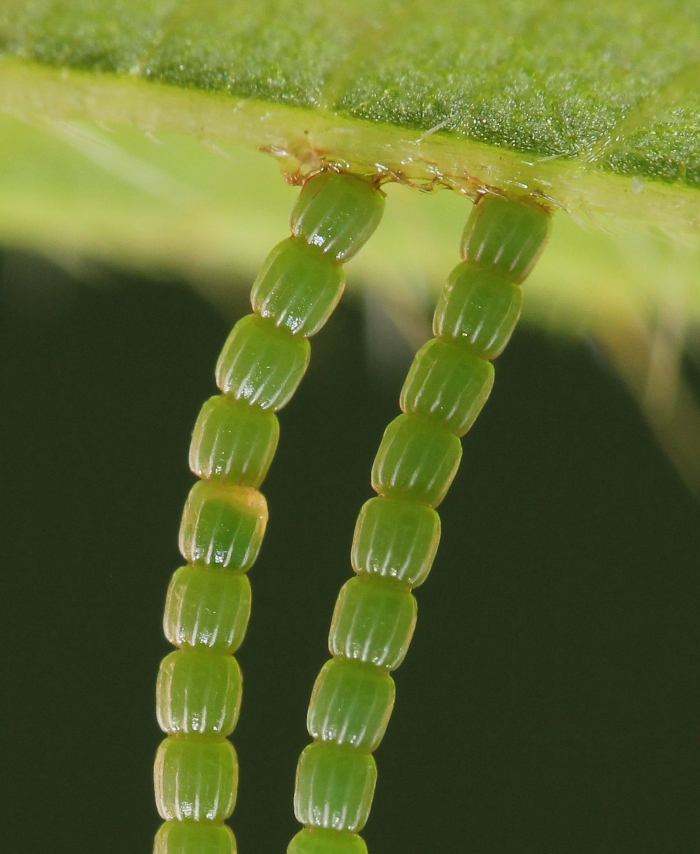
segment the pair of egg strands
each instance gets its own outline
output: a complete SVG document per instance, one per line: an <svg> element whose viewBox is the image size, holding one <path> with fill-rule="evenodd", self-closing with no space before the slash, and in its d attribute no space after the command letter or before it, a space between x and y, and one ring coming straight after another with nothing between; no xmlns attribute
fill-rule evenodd
<svg viewBox="0 0 700 854"><path fill-rule="evenodd" d="M120 170L119 144L109 149L98 123L126 125L150 132L200 135L209 142L262 147L280 157L289 173L313 171L328 161L367 175L380 164L385 176L426 188L445 184L474 197L486 187L510 194L533 191L555 205L634 221L696 240L700 220L697 187L697 17L691 5L625 1L585 4L482 2L462 11L447 0L425 9L409 4L405 19L388 3L373 4L370 10L381 36L364 26L366 6L323 4L315 28L307 2L248 11L266 18L253 36L235 5L158 4L90 2L28 4L10 0L0 22L2 50L65 66L59 70L3 59L1 96L13 135L27 114L52 119L48 150L71 146L97 162L108 148L110 168ZM245 573L255 558L266 522L266 506L258 490L276 445L276 420L249 417L253 408L281 407L305 367L309 348L272 344L263 318L243 323L222 367L226 401L212 401L197 426L201 437L193 466L202 478L187 505L179 542L191 565L179 571L169 598L165 626L182 642L202 636L206 648L233 651L242 639L249 600ZM459 328L461 308L447 299L449 311L416 365L401 397L405 412L389 429L372 476L381 497L364 508L362 529L386 533L390 508L402 519L428 553L435 543L435 519L416 510L439 502L459 457L453 440L477 415L490 383L444 344L450 329ZM230 665L216 673L226 701L220 714L192 717L189 733L180 728L183 710L159 708L161 722L172 729L173 754L196 756L200 741L202 766L191 776L194 800L175 804L163 835L172 851L186 850L206 827L208 851L224 851L231 840L215 818L229 809L236 785L223 784L215 805L202 807L197 779L214 779L202 757L218 756L230 782L235 764L220 735L235 723L240 693L238 670ZM163 227L164 239L141 241L122 224L132 220L120 210L105 229L138 257L192 265L194 243L201 247L199 261L222 250L208 221L195 236L190 218L181 214L191 246ZM30 209L22 186L16 196L8 193L0 227L19 242L59 242L68 232L48 206L36 203L22 224L16 214ZM276 64L285 71L276 92L265 64L258 80L235 73L237 59L271 59L261 48L271 33L290 33L310 50ZM162 696L175 698L178 684L203 678L202 658L173 655L162 674ZM331 847L353 837L318 824L317 789L305 788L310 824L295 843ZM90 242L93 212L109 206L88 206L87 227L67 235L76 251L90 249L124 259L123 247ZM445 464L425 487L424 501L411 501L401 491L423 479L414 475L422 455ZM358 644L339 616L332 648L353 664ZM217 430L248 431L254 450L222 451ZM244 100L187 91L134 78L140 75L187 86L224 89ZM346 587L339 613L361 613L367 588ZM173 591L187 589L195 576L205 603L187 609ZM158 172L155 194L181 203L185 195ZM388 666L402 651L391 644L375 650L372 666ZM456 397L458 365L474 391L466 407ZM319 109L317 74L298 74L299 69L321 67L328 112ZM454 292L469 292L470 269L452 274ZM446 436L430 427L444 405L451 414ZM249 370L265 357L280 370L274 383L265 381L275 372ZM372 553L366 534L355 541L353 561ZM345 63L349 46L352 72L333 78L333 63ZM374 744L381 727L368 727L356 745ZM232 604L221 624L214 603L219 595ZM427 572L424 564L403 577L409 588ZM397 574L372 601L390 601ZM486 143L458 134L486 126ZM129 73L132 77L99 77L99 69ZM551 145L557 130L568 136L569 145ZM546 114L526 109L542 95ZM530 102L501 95L506 84ZM350 678L342 668L322 684ZM400 83L418 80L418 98ZM276 364L270 352L280 350L291 359ZM306 82L307 91L288 91L294 80ZM333 745L332 755L345 758L347 745ZM468 81L467 89L444 87L456 79ZM196 65L202 45L212 61ZM194 41L187 30L194 23L203 25ZM149 156L161 167L162 153L154 148ZM350 724L328 730L352 735ZM291 269L291 260L281 251L282 269ZM87 119L94 123L86 129L69 123ZM609 63L608 41L620 62ZM135 205L141 214L148 207L139 196ZM378 709L389 702L379 690ZM234 88L247 80L251 93ZM606 74L614 65L627 74ZM392 566L386 557L371 566ZM336 775L341 759L327 766ZM426 55L437 64L420 66ZM444 26L448 18L465 26Z"/></svg>
<svg viewBox="0 0 700 854"><path fill-rule="evenodd" d="M166 604L165 635L180 648L162 661L157 690L158 719L167 736L158 752L155 768L156 800L164 822L154 843L157 854L232 854L236 840L223 822L231 815L236 801L237 767L235 752L226 738L235 728L241 697L241 674L232 654L242 641L251 603L246 573L256 558L267 520L266 502L258 490L275 452L279 427L274 413L288 402L307 368L310 349L308 338L320 329L339 300L344 280L339 265L358 251L379 224L385 201L377 183L327 170L306 181L290 219L292 235L272 250L252 288L253 313L237 322L218 360L216 376L222 395L206 402L194 429L190 466L201 479L193 488L183 514L179 546L189 565L175 572ZM520 285L538 256L549 230L549 212L539 205L490 196L476 208L466 228L461 249L463 262L453 271L437 305L433 339L419 350L400 395L402 412L387 428L372 469L372 485L378 494L361 508L351 557L356 574L340 591L329 635L330 660L320 672L309 707L308 730L314 741L300 756L295 791L295 813L303 828L290 844L288 854L355 854L366 850L359 833L367 820L377 779L373 753L383 737L396 696L391 673L404 659L415 627L417 610L412 590L426 579L439 542L440 522L434 508L442 501L460 463L460 438L474 422L494 383L492 361L504 348L517 321L522 300Z"/></svg>

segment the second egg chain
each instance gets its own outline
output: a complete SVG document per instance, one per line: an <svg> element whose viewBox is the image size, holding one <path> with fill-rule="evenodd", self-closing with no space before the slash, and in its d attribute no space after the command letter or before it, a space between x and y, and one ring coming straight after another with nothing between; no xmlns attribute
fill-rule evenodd
<svg viewBox="0 0 700 854"><path fill-rule="evenodd" d="M417 605L411 590L426 581L440 539L440 521L435 509L443 499L457 471L462 453L460 439L474 422L489 395L495 375L491 361L503 351L519 318L522 300L521 285L542 251L550 228L550 212L533 199L511 199L489 193L478 202L466 226L461 243L462 262L452 272L438 300L433 321L434 336L417 352L399 397L402 413L387 426L372 467L371 484L377 495L363 505L357 521L352 549L353 577L342 587L334 610L329 637L330 658L315 681L306 724L313 741L301 754L297 769L294 802L296 818L304 827L289 843L288 854L368 854L360 833L368 818L378 774L372 753L383 738L394 704L395 688L391 673L403 662L416 625Z"/></svg>

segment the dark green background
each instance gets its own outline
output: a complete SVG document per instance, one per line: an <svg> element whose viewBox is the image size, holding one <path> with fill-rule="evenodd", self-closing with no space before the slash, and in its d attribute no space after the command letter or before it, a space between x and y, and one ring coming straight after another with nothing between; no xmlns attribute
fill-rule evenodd
<svg viewBox="0 0 700 854"><path fill-rule="evenodd" d="M444 540L430 580L418 591L419 624L408 659L397 674L398 702L386 739L378 752L379 786L366 834L371 854L462 852L466 854L690 854L700 848L700 689L700 511L670 468L622 388L588 349L521 330L497 365L496 391L466 441L462 468L441 510ZM154 718L153 689L159 658L169 650L159 628L167 581L179 562L175 537L182 505L193 479L185 465L189 435L201 402L214 391L213 364L231 323L182 285L102 272L91 287L30 256L5 253L0 291L0 509L1 577L3 854L148 852L158 821L152 799L151 761L160 737ZM241 791L232 822L243 854L282 852L296 827L291 808L295 759L306 742L305 710L315 673L326 657L325 639L335 594L349 572L348 556L355 514L370 492L368 471L384 426L397 413L398 374L369 372L360 303L346 302L313 343L312 367L293 401L281 415L280 449L264 487L272 516L259 561L251 572L255 609L240 657L245 679L244 707L234 740L241 762Z"/></svg>

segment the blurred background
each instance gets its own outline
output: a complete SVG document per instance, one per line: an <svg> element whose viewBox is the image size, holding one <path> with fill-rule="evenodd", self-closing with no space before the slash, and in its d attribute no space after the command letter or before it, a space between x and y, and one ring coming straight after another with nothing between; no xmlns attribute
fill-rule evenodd
<svg viewBox="0 0 700 854"><path fill-rule="evenodd" d="M462 467L441 510L444 537L432 574L418 593L419 623L409 656L396 675L398 705L377 756L380 783L365 836L372 854L450 851L497 854L687 854L698 850L700 777L700 508L672 466L623 385L589 337L575 341L523 325L500 360L492 398L465 441ZM159 822L153 802L151 767L160 736L154 716L154 684L159 661L170 649L161 632L162 607L170 575L181 562L175 540L182 506L193 479L186 466L190 433L202 401L215 392L212 367L233 321L249 310L245 295L250 280L232 281L230 294L216 304L173 276L157 279L9 249L0 255L0 529L5 569L2 578L3 853L149 852ZM327 655L326 636L335 595L350 573L349 552L355 516L371 493L368 472L384 427L395 414L404 371L429 314L413 311L413 336L402 319L355 289L312 343L312 366L292 402L281 414L280 447L264 487L271 519L260 557L250 572L255 605L240 659L246 681L241 719L233 738L242 765L239 798L232 821L242 854L282 851L297 828L291 807L296 756L307 742L305 714L313 679ZM684 365L688 385L700 389L697 367Z"/></svg>

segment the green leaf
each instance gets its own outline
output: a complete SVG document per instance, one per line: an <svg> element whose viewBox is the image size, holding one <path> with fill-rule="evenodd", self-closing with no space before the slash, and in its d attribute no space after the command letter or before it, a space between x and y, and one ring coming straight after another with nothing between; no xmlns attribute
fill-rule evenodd
<svg viewBox="0 0 700 854"><path fill-rule="evenodd" d="M439 0L430 4L359 0L345 4L291 0L251 4L245 0L161 0L105 2L98 0L9 0L0 25L0 44L5 52L55 66L131 74L146 79L262 101L280 103L424 131L438 129L451 135L533 155L581 159L613 172L646 176L700 187L700 92L697 82L700 59L700 6L690 1L628 0L528 0L461 3Z"/></svg>
<svg viewBox="0 0 700 854"><path fill-rule="evenodd" d="M281 0L257 3L218 0L5 0L0 15L0 235L6 242L185 272L202 282L238 273L248 279L274 241L282 239L293 193L276 177L272 160L254 152L274 154L288 175L299 175L331 162L365 173L382 171L405 186L424 189L445 186L471 197L483 189L539 194L573 216L558 215L552 245L528 287L529 316L572 330L589 330L603 318L651 317L663 309L670 285L683 291L684 318L700 316L698 245L700 200L700 5L694 0L495 0L414 2ZM420 302L425 285L437 288L456 259L457 236L468 211L455 192L426 197L395 187L384 226L353 266L358 277L405 306Z"/></svg>

